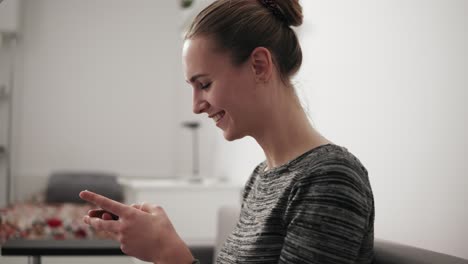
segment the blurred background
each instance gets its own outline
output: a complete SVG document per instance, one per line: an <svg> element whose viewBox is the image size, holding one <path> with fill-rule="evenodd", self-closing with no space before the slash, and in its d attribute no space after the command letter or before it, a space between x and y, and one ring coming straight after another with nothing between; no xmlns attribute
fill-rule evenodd
<svg viewBox="0 0 468 264"><path fill-rule="evenodd" d="M191 88L185 83L181 62L183 31L195 14L212 1L144 0L2 0L0 8L0 206L24 200L46 188L50 173L62 170L115 172L122 181L189 178L193 171L192 131L182 126L185 121L198 122L199 175L204 179L218 180L241 188L256 165L265 159L252 137L226 143L221 132L205 115L197 116L192 113ZM375 236L461 257L468 258L468 193L468 59L468 0L385 0L333 1L303 0L304 23L297 31L304 53L303 65L294 82L305 109L315 127L334 143L345 146L360 159L369 171L376 204ZM183 206L185 200L176 200Z"/></svg>

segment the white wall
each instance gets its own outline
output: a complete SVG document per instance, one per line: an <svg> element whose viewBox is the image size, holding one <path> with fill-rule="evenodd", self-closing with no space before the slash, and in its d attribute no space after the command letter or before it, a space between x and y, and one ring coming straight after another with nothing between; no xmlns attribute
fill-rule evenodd
<svg viewBox="0 0 468 264"><path fill-rule="evenodd" d="M305 18L303 27L299 28L304 55L304 64L295 81L296 85L310 116L318 130L337 144L344 145L359 158L369 170L376 203L376 237L392 240L458 256L468 258L468 212L467 208L468 168L468 108L464 105L468 98L468 1L458 0L439 1L413 0L409 1L397 0L380 1L364 0L356 1L336 0L330 1L302 1ZM243 143L219 144L218 152L223 153L216 164L223 164L221 171L227 173L230 177L245 180L255 161L263 159L262 153L249 139Z"/></svg>
<svg viewBox="0 0 468 264"><path fill-rule="evenodd" d="M301 85L308 88L306 95L313 119L318 129L333 140L348 147L362 160L369 170L376 202L376 236L398 241L468 258L468 233L467 186L468 108L464 105L468 97L468 2L456 0L444 1L369 1L354 2L338 1L304 1L306 24L302 39L306 60L300 79Z"/></svg>
<svg viewBox="0 0 468 264"><path fill-rule="evenodd" d="M178 121L175 91L177 87L173 72L179 72L181 67L178 57L180 46L180 37L177 19L179 9L177 1L163 1L141 0L136 2L121 0L94 1L26 0L23 7L21 37L19 44L19 61L15 102L14 147L13 171L17 186L17 197L21 198L45 184L44 179L51 171L61 169L78 169L114 171L124 176L159 177L173 176L175 172L174 155L175 133Z"/></svg>
<svg viewBox="0 0 468 264"><path fill-rule="evenodd" d="M7 32L9 33L16 32L17 28L18 28L19 16L17 15L19 11L19 4L20 0L2 0L1 2L0 0L1 5L0 6L0 32Z"/></svg>

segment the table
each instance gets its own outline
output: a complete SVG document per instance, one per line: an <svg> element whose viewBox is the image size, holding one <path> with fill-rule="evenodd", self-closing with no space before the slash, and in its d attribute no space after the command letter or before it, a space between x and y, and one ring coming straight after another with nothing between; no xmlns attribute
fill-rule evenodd
<svg viewBox="0 0 468 264"><path fill-rule="evenodd" d="M111 240L93 240L88 240L8 240L1 248L1 255L6 256L28 256L28 262L31 264L41 264L41 256L107 256L126 255L121 251L119 242Z"/></svg>
<svg viewBox="0 0 468 264"><path fill-rule="evenodd" d="M122 256L126 255L121 251L119 242L111 240L91 240L8 240L1 248L1 256L28 256L28 264L41 264L41 256ZM211 263L214 250L212 246L188 245L193 255L203 263Z"/></svg>

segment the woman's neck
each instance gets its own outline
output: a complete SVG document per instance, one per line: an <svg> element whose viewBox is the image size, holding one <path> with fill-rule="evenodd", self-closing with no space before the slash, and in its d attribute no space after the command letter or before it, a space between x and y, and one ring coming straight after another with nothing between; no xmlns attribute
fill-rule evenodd
<svg viewBox="0 0 468 264"><path fill-rule="evenodd" d="M266 157L268 169L274 168L282 165L306 152L311 149L331 142L318 133L311 125L295 94L293 98L284 97L275 104L275 110L266 117L262 123L261 128L258 133L253 136L258 143L262 148Z"/></svg>

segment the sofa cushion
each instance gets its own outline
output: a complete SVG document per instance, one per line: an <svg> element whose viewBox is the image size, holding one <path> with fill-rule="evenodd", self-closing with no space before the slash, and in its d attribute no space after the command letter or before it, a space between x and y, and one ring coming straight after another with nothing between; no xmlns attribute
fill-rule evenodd
<svg viewBox="0 0 468 264"><path fill-rule="evenodd" d="M375 254L374 263L379 264L427 264L431 263L456 264L468 264L468 260L463 259L456 257L440 253L435 252L428 250L380 239L375 239L374 244L374 248Z"/></svg>
<svg viewBox="0 0 468 264"><path fill-rule="evenodd" d="M117 181L117 176L111 173L97 172L67 171L63 171L59 172L56 172L51 175L48 182L46 193L46 203L86 203L79 196L79 191L86 190L92 191L117 201L124 201L123 188Z"/></svg>

